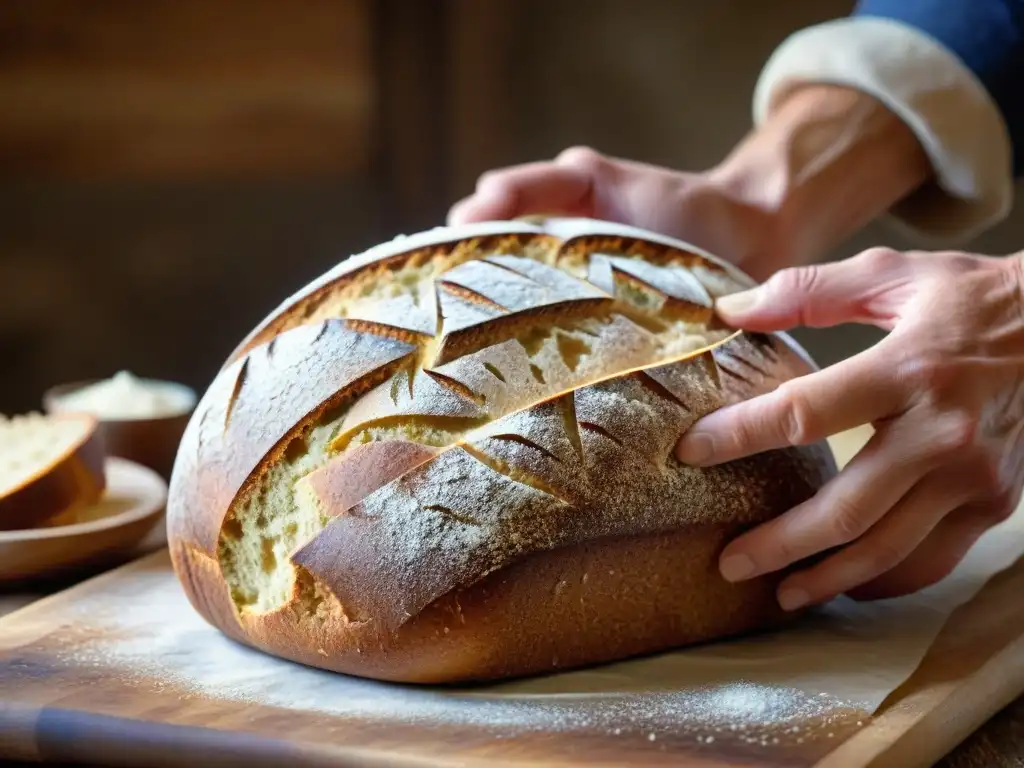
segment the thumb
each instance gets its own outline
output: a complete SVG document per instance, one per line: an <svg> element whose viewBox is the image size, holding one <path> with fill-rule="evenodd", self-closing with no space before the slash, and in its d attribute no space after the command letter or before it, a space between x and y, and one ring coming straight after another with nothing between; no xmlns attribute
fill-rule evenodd
<svg viewBox="0 0 1024 768"><path fill-rule="evenodd" d="M785 330L796 327L827 327L845 323L870 324L889 329L894 325L906 293L894 290L907 284L911 277L907 255L887 249L873 249L836 263L788 268L777 272L762 285L740 292L720 297L715 304L716 313L728 325L747 330L767 332Z"/></svg>

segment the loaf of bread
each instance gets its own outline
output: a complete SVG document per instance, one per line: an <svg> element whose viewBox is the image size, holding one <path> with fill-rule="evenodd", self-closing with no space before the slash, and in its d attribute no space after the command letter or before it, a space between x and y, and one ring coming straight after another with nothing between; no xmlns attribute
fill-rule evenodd
<svg viewBox="0 0 1024 768"><path fill-rule="evenodd" d="M10 530L34 528L75 506L95 503L105 491L104 452L96 418L83 414L67 414L54 416L32 413L7 417L0 415L0 530Z"/></svg>
<svg viewBox="0 0 1024 768"><path fill-rule="evenodd" d="M814 368L807 356L786 336L737 333L715 320L713 299L751 284L739 271L679 241L616 225L578 218L440 228L394 240L345 261L285 301L237 347L202 397L181 443L170 485L168 528L174 567L194 607L210 622L241 643L305 664L364 677L426 683L498 679L593 664L775 626L784 619L774 596L778 575L730 585L717 572L717 556L730 538L812 496L837 470L826 444L773 451L709 470L682 466L672 448L692 422L726 403L753 397Z"/></svg>

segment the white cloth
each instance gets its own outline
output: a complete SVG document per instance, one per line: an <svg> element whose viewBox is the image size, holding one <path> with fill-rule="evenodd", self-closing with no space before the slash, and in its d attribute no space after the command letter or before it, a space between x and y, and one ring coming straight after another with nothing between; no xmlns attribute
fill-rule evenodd
<svg viewBox="0 0 1024 768"><path fill-rule="evenodd" d="M889 214L924 241L963 242L1006 218L1013 204L1012 150L1009 133L1000 111L984 87L956 55L933 38L908 25L882 18L856 17L823 23L794 33L777 48L761 72L754 94L754 124L763 123L773 103L800 82L829 83L856 88L872 95L900 116L917 136L932 163L936 179L892 208Z"/></svg>

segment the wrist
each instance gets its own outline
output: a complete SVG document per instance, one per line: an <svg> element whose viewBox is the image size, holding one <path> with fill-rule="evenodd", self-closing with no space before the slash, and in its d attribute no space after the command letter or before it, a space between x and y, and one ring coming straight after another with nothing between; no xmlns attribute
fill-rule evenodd
<svg viewBox="0 0 1024 768"><path fill-rule="evenodd" d="M791 91L774 105L762 125L748 135L709 176L733 198L760 211L770 221L768 250L758 255L760 273L770 273L787 266L808 263L822 257L832 247L880 215L925 182L932 175L929 161L913 132L896 115L871 96L851 88L827 85L808 85Z"/></svg>

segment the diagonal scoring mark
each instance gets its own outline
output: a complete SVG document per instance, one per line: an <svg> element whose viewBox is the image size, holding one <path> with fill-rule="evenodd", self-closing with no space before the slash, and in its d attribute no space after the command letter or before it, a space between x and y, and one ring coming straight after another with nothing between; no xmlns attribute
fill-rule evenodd
<svg viewBox="0 0 1024 768"><path fill-rule="evenodd" d="M562 397L558 401L559 407L562 417L564 429L566 436L582 465L584 465L584 453L580 434L575 405L575 396L573 392Z"/></svg>
<svg viewBox="0 0 1024 768"><path fill-rule="evenodd" d="M489 307L502 312L507 312L508 310L505 306L474 290L457 283L447 280L441 279L437 284L439 289L451 295L465 300L470 303Z"/></svg>
<svg viewBox="0 0 1024 768"><path fill-rule="evenodd" d="M480 526L482 523L472 516L458 512L446 506L437 504L432 504L423 506L423 511L431 511L439 513L446 518L465 525Z"/></svg>
<svg viewBox="0 0 1024 768"><path fill-rule="evenodd" d="M580 429L584 431L594 432L610 440L620 446L624 445L623 444L622 440L617 437L601 425L592 422L584 421L579 421L578 424Z"/></svg>
<svg viewBox="0 0 1024 768"><path fill-rule="evenodd" d="M317 333L313 339L311 343L316 344L323 336L327 331L330 323L329 319L325 319L320 325L320 327Z"/></svg>
<svg viewBox="0 0 1024 768"><path fill-rule="evenodd" d="M770 378L770 374L764 369L739 354L735 351L731 351L729 354L729 359L737 361L753 370L765 378Z"/></svg>
<svg viewBox="0 0 1024 768"><path fill-rule="evenodd" d="M199 419L197 430L197 438L195 441L195 461L197 466L201 464L202 453L205 446L204 438L205 430L205 425L212 413L212 403L205 406Z"/></svg>
<svg viewBox="0 0 1024 768"><path fill-rule="evenodd" d="M702 353L701 358L706 371L712 379L716 389L721 390L723 385L721 379L719 367L712 349L708 349Z"/></svg>
<svg viewBox="0 0 1024 768"><path fill-rule="evenodd" d="M711 310L713 300L703 285L686 266L666 266L648 265L665 271L665 278L670 282L674 280L682 284L675 287L684 289L679 293L690 291L692 296L682 296L674 294L670 290L656 284L652 279L655 275L644 276L638 273L643 267L633 263L626 263L619 258L611 262L611 270L614 280L630 285L640 290L644 290L662 297L668 302L681 303L702 310ZM631 265L637 271L630 271Z"/></svg>
<svg viewBox="0 0 1024 768"><path fill-rule="evenodd" d="M720 360L716 361L719 370L729 376L746 384L753 386L754 382L738 372L727 366Z"/></svg>
<svg viewBox="0 0 1024 768"><path fill-rule="evenodd" d="M344 321L346 326L352 330L358 332L392 339L415 345L421 345L433 338L421 331L369 320L353 318L349 318Z"/></svg>
<svg viewBox="0 0 1024 768"><path fill-rule="evenodd" d="M503 383L506 383L506 379L504 375L496 366L488 362L484 362L483 365L484 367L490 374Z"/></svg>
<svg viewBox="0 0 1024 768"><path fill-rule="evenodd" d="M670 391L667 387L656 379L647 371L638 372L638 380L644 387L658 396L685 410L687 412L691 411L688 405L674 393Z"/></svg>
<svg viewBox="0 0 1024 768"><path fill-rule="evenodd" d="M423 372L432 378L440 385L448 389L463 398L482 406L486 401L486 397L482 394L474 392L472 389L460 381L431 369L424 369Z"/></svg>
<svg viewBox="0 0 1024 768"><path fill-rule="evenodd" d="M518 467L511 466L508 462L487 453L473 445L467 443L461 446L466 453L495 472L506 477L515 482L526 485L559 501L569 506L573 506L572 502L565 498L561 494L542 478Z"/></svg>
<svg viewBox="0 0 1024 768"><path fill-rule="evenodd" d="M399 401L399 396L402 382L401 377L403 372L399 371L392 379L392 381L389 394L393 404L397 406Z"/></svg>
<svg viewBox="0 0 1024 768"><path fill-rule="evenodd" d="M251 359L250 355L246 355L238 371L226 409L224 423L224 431L227 431L234 408L238 400L247 378L249 365Z"/></svg>
<svg viewBox="0 0 1024 768"><path fill-rule="evenodd" d="M510 442L514 442L537 451L558 463L562 463L560 459L544 447L520 434L514 433L500 433L491 435L492 439L502 440Z"/></svg>

